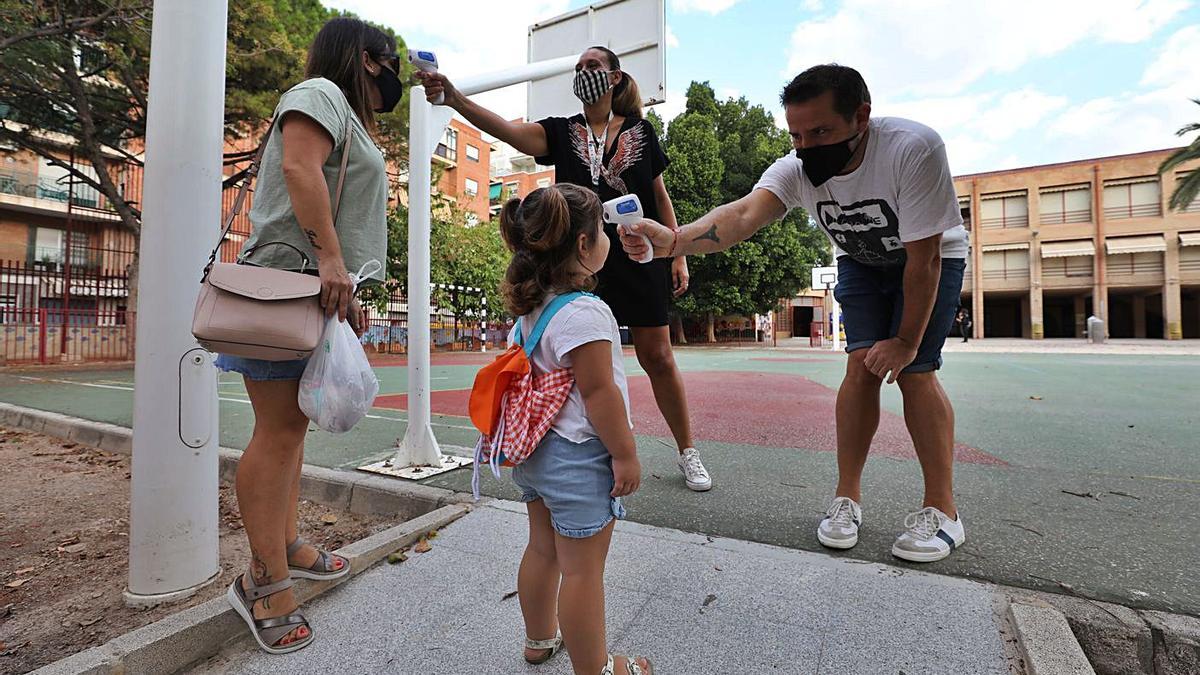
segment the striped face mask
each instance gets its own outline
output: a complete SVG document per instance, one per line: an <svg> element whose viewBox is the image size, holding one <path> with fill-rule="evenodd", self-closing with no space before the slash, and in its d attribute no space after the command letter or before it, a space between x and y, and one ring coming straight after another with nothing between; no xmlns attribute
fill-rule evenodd
<svg viewBox="0 0 1200 675"><path fill-rule="evenodd" d="M573 84L573 93L586 105L592 105L607 93L610 88L609 71L599 70L581 70L575 73Z"/></svg>

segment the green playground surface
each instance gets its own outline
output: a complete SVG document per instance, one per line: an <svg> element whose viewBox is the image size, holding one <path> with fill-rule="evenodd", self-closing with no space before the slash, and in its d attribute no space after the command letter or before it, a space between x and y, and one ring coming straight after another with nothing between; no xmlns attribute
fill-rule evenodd
<svg viewBox="0 0 1200 675"><path fill-rule="evenodd" d="M1200 357L1183 355L948 353L940 376L956 410L956 493L967 529L967 544L949 559L923 569L1055 592L1065 583L1087 597L1200 616L1200 590L1193 573L1200 551L1200 446ZM844 354L801 349L681 348L675 353L685 381L695 437L714 479L714 490L701 494L688 492L674 464L673 442L655 406L647 379L631 354L626 358L635 428L645 474L643 489L628 501L631 520L809 550L821 550L812 532L832 492L835 478L833 403L845 364ZM920 471L906 433L898 388L887 385L882 396L884 414L864 479L864 525L859 547L838 555L892 563L890 544L906 513L921 506ZM125 426L132 426L133 369L29 369L0 371L0 401ZM346 471L389 456L406 426L406 367L392 360L375 366L382 388L371 415L346 435L311 431L306 444L306 462ZM466 417L466 396L476 372L491 354L435 355L431 372L434 434L447 451L463 453L478 436ZM249 439L254 418L239 375L223 374L220 379L221 445L241 449ZM469 492L471 474L469 468L429 479L426 483ZM482 481L485 494L515 498L511 484L487 476Z"/></svg>

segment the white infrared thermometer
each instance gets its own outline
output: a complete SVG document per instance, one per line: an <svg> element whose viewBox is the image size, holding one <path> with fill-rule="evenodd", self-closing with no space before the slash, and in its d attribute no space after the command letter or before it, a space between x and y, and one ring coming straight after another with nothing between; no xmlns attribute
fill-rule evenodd
<svg viewBox="0 0 1200 675"><path fill-rule="evenodd" d="M438 64L436 54L430 51L422 50L408 49L408 61L419 70L426 73L436 73L438 70ZM440 105L444 104L444 94L440 94L433 103Z"/></svg>
<svg viewBox="0 0 1200 675"><path fill-rule="evenodd" d="M621 232L629 233L632 225L637 223L644 218L642 207L637 194L630 194L602 203L603 219L606 223L615 224ZM638 235L647 246L647 252L636 261L642 263L649 263L654 257L652 245L647 235Z"/></svg>

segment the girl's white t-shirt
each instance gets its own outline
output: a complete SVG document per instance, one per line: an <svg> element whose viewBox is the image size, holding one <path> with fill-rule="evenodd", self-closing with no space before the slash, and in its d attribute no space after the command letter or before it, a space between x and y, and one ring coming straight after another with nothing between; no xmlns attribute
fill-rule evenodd
<svg viewBox="0 0 1200 675"><path fill-rule="evenodd" d="M572 301L560 309L550 321L541 339L530 358L534 376L573 366L569 352L582 345L597 341L609 341L612 350L613 378L621 393L628 417L630 406L618 325L609 307L601 299L591 296L583 296ZM573 385L563 407L553 423L552 430L569 441L582 443L599 437L587 414L582 396L577 385ZM550 299L555 296L549 296L537 309L519 320L523 337L530 334ZM509 331L508 343L513 345L513 332ZM630 429L633 421L629 418Z"/></svg>

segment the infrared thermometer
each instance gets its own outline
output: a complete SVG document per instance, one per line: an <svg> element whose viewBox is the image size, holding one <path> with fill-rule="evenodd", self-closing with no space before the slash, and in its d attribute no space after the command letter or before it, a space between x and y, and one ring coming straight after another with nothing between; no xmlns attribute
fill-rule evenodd
<svg viewBox="0 0 1200 675"><path fill-rule="evenodd" d="M644 218L642 207L637 194L629 194L603 203L603 220L608 223L617 225L619 230L628 233L630 227ZM649 263L654 257L652 244L646 235L637 235L645 242L648 248L647 253L636 261L642 263Z"/></svg>
<svg viewBox="0 0 1200 675"><path fill-rule="evenodd" d="M438 64L436 54L430 51L422 50L408 49L408 62L419 70L426 73L436 73L438 70ZM440 94L433 104L440 105L444 104L444 94Z"/></svg>

